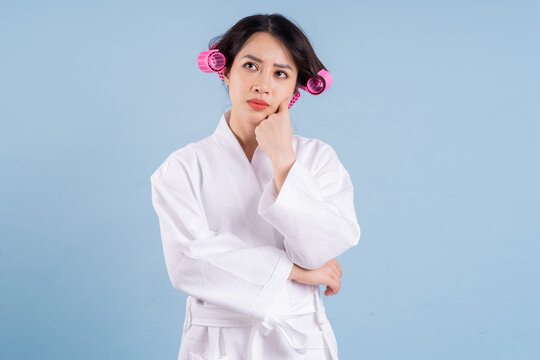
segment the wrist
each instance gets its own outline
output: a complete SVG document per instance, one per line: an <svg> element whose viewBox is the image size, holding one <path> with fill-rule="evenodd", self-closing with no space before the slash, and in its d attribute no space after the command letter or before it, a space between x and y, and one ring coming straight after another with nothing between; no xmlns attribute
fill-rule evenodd
<svg viewBox="0 0 540 360"><path fill-rule="evenodd" d="M288 280L297 280L299 274L300 268L295 264L294 263L290 273Z"/></svg>
<svg viewBox="0 0 540 360"><path fill-rule="evenodd" d="M292 166L296 160L296 156L294 152L292 150L289 154L285 154L280 156L279 158L275 158L271 159L271 161L274 172L279 171L277 172L284 171L288 171Z"/></svg>

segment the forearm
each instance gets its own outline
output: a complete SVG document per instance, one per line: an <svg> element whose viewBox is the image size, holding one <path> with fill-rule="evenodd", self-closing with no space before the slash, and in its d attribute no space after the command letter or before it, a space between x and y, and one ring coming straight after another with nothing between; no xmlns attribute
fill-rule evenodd
<svg viewBox="0 0 540 360"><path fill-rule="evenodd" d="M269 182L265 187L259 203L258 212L262 217L284 236L284 246L292 262L308 269L318 268L331 259L335 258L357 244L360 236L360 230L356 217L353 201L353 187L347 172L342 166L328 170L321 175L316 176L315 170L308 168L300 159L296 159L288 170L287 176L283 180L283 176L276 165L273 183ZM281 191L276 195L276 187Z"/></svg>
<svg viewBox="0 0 540 360"><path fill-rule="evenodd" d="M274 176L274 182L278 195L282 186L291 168L296 160L294 153L289 154L279 159L272 161L273 172Z"/></svg>

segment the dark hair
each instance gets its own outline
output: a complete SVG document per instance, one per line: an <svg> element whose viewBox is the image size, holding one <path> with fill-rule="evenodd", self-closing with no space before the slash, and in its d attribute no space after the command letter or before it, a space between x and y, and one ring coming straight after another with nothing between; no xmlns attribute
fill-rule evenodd
<svg viewBox="0 0 540 360"><path fill-rule="evenodd" d="M243 46L246 41L256 32L266 32L274 36L282 42L293 60L298 70L298 75L295 88L295 93L299 85L306 86L307 81L312 77L323 81L325 80L317 74L321 69L326 69L315 53L307 37L301 29L287 18L280 14L256 14L242 18L225 33L209 41L209 49L218 43L215 49L217 49L226 57L226 65L229 71L233 63L236 56Z"/></svg>

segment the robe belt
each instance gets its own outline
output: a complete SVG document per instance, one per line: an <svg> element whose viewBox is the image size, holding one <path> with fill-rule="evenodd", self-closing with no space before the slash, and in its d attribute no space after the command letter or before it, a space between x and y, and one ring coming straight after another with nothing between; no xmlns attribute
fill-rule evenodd
<svg viewBox="0 0 540 360"><path fill-rule="evenodd" d="M301 299L295 303L288 313L270 314L262 321L254 319L246 315L236 313L215 305L199 304L195 298L188 296L186 302L186 316L184 326L184 334L193 324L214 327L235 327L252 326L248 344L248 360L258 360L261 356L256 354L256 349L259 349L265 337L275 330L279 331L290 347L300 354L304 354L307 350L308 342L308 337L290 324L288 320L300 316L314 313L321 328L323 337L326 341L332 355L332 359L337 360L337 345L330 325L326 317L318 289L313 293Z"/></svg>

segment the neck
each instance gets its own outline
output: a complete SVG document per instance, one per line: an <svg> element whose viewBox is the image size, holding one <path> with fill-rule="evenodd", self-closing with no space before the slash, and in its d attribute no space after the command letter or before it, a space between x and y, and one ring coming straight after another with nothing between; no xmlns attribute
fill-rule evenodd
<svg viewBox="0 0 540 360"><path fill-rule="evenodd" d="M230 110L224 115L229 119L228 123L230 128L234 134L240 144L244 150L254 150L258 145L255 135L255 128L258 124L253 124L247 121L237 118L232 110Z"/></svg>

